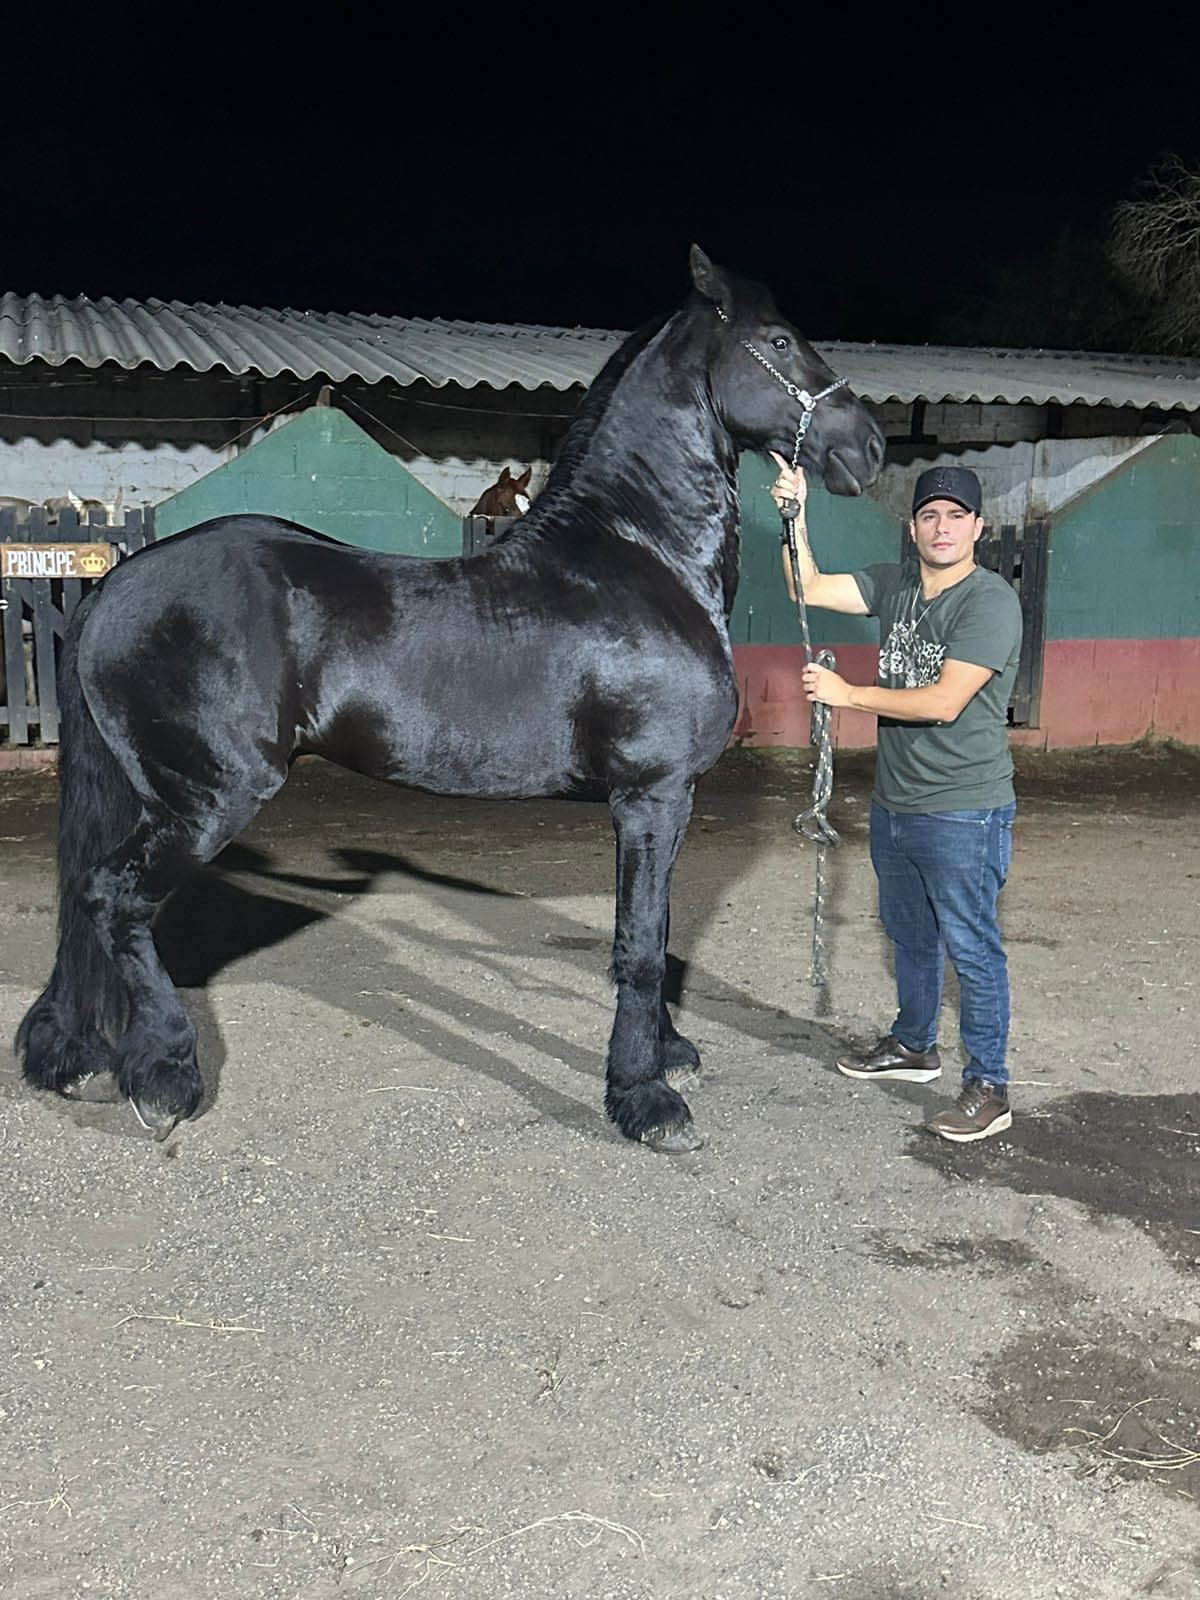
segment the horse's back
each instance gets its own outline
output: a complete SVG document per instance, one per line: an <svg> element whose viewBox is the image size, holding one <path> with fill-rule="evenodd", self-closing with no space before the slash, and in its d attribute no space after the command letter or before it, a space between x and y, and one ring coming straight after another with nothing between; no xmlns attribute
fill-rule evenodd
<svg viewBox="0 0 1200 1600"><path fill-rule="evenodd" d="M140 762L132 776L160 793L180 774L215 785L225 771L241 782L268 788L298 750L311 751L375 776L447 793L513 795L584 791L623 783L653 768L706 767L719 753L732 721L733 684L726 638L694 601L636 549L588 547L572 559L535 538L511 540L476 557L441 559L387 555L338 543L276 519L247 516L220 519L140 553L104 580L81 641L80 667L89 701ZM156 761L167 777L146 770Z"/></svg>

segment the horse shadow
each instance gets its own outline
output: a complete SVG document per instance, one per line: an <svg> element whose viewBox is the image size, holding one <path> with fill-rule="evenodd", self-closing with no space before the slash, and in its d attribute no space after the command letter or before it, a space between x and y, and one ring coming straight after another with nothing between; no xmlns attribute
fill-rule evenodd
<svg viewBox="0 0 1200 1600"><path fill-rule="evenodd" d="M204 1087L201 1115L217 1103L227 1054L210 995L214 979L237 963L283 945L315 925L338 916L346 895L368 895L384 875L400 875L435 891L521 903L522 897L477 880L421 868L400 854L341 848L330 853L348 870L342 874L319 875L278 869L271 853L239 842L231 845L167 901L155 922L155 942L171 980L183 994L198 1035L198 1050ZM532 1101L537 1112L574 1127L594 1127L594 1117L585 1108L519 1069L511 1061L429 1018L428 1010L440 1010L449 1020L461 1016L463 1001L459 991L423 978L415 991L423 1010L419 1019L406 1017L394 1004L365 1003L370 995L351 995L335 982L311 991L315 997L408 1039L413 1046L463 1061ZM517 1036L593 1078L602 1074L603 1062L569 1041L496 1008L472 1007L480 1026ZM357 970L395 969L395 953L388 940L356 924L352 933L352 963ZM234 880L233 874L264 880L286 892L263 892ZM410 939L415 932L409 925L395 924ZM300 891L306 898L292 898L288 889Z"/></svg>
<svg viewBox="0 0 1200 1600"><path fill-rule="evenodd" d="M201 1115L218 1100L227 1053L209 992L219 973L278 947L345 910L346 896L368 896L388 876L401 877L461 915L467 898L477 934L451 934L398 921L381 923L380 933L344 918L354 969L396 975L395 936L426 950L447 970L466 963L521 989L579 1003L579 985L543 976L522 980L511 963L515 940L532 955L554 954L594 974L597 954L606 957L612 939L539 901L535 918L513 913L529 906L529 897L470 876L432 870L393 850L341 847L330 850L331 872L292 871L280 865L273 850L238 840L173 895L156 918L155 939L166 969L184 998L197 1029L205 1091ZM315 998L405 1039L416 1048L460 1062L529 1100L536 1112L574 1128L596 1129L595 1092L604 1076L604 1054L529 1019L527 1011L474 998L470 1002L472 1032L501 1034L573 1071L594 1087L586 1104L561 1093L460 1029L464 996L451 982L403 968L403 986L420 1007L417 1015L383 993L353 993L337 981L305 985ZM688 1008L683 1027L715 1022L734 1027L774 1049L827 1058L845 1041L815 1018L797 1017L784 1007L754 997L681 956L669 952L664 992L668 1002ZM725 899L733 873L709 877L703 895L689 894L688 925L703 926Z"/></svg>

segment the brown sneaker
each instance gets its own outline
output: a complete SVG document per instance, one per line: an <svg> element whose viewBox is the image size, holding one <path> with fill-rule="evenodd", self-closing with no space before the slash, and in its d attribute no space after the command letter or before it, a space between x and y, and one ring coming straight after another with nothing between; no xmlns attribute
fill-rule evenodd
<svg viewBox="0 0 1200 1600"><path fill-rule="evenodd" d="M928 1130L945 1139L957 1142L973 1142L1007 1130L1012 1126L1012 1116L1006 1091L978 1080L971 1080L965 1083L955 1105L938 1113L926 1125Z"/></svg>
<svg viewBox="0 0 1200 1600"><path fill-rule="evenodd" d="M836 1061L837 1070L846 1076L858 1079L882 1079L924 1083L937 1079L941 1073L940 1059L936 1047L924 1052L913 1051L904 1046L889 1033L883 1037L867 1055L839 1057Z"/></svg>

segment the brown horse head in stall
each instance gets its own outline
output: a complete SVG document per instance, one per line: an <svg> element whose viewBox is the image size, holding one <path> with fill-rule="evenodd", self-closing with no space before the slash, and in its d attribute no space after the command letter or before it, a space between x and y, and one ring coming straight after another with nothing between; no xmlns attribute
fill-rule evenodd
<svg viewBox="0 0 1200 1600"><path fill-rule="evenodd" d="M495 483L485 490L469 514L473 516L500 517L512 517L524 515L529 509L531 501L529 486L532 470L531 465L518 477L514 477L506 464Z"/></svg>

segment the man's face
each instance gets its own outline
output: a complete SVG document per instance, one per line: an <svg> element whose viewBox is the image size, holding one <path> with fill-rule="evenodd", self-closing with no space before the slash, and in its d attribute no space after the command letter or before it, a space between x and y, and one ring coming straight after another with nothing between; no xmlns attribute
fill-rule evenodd
<svg viewBox="0 0 1200 1600"><path fill-rule="evenodd" d="M938 499L927 503L916 512L912 524L912 534L921 563L933 568L944 569L972 559L974 546L983 531L984 520L950 499Z"/></svg>

